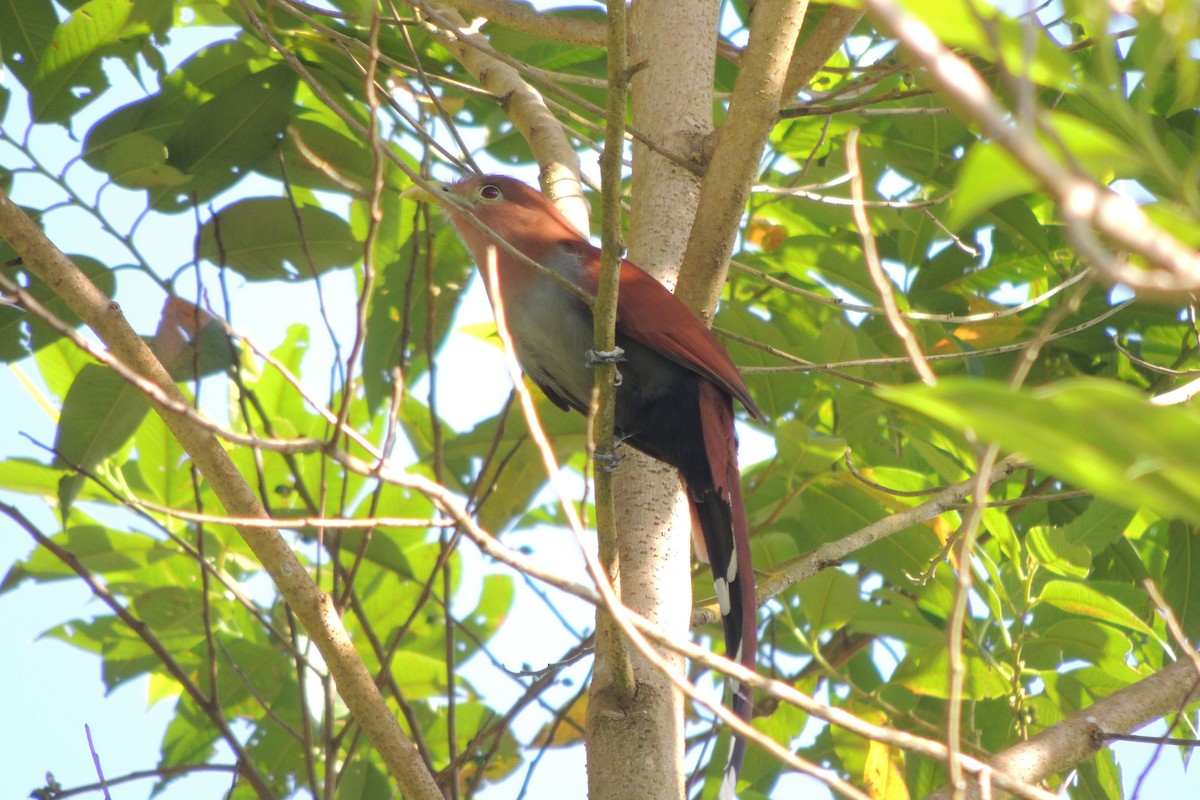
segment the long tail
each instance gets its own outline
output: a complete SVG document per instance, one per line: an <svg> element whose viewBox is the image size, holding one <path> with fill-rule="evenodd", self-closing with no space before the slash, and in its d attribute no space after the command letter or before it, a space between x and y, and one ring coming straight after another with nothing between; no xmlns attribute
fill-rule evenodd
<svg viewBox="0 0 1200 800"><path fill-rule="evenodd" d="M750 553L748 525L741 492L732 401L727 392L707 381L701 381L699 396L700 417L707 464L683 470L700 527L714 580L714 586L721 612L727 656L751 670L756 666L757 642L755 585ZM747 744L738 736L733 745L720 790L720 798L732 798ZM752 715L752 689L734 681L732 710L748 723Z"/></svg>

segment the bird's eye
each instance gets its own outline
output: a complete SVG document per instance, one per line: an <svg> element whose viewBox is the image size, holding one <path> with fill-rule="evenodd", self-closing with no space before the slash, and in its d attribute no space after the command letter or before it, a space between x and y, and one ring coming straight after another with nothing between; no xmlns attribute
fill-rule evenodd
<svg viewBox="0 0 1200 800"><path fill-rule="evenodd" d="M492 201L497 200L502 198L502 193L498 187L489 184L481 187L479 191L479 195L482 199Z"/></svg>

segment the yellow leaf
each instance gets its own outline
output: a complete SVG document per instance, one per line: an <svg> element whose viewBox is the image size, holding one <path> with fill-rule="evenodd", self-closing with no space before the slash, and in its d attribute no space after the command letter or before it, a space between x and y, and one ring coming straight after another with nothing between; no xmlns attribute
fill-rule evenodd
<svg viewBox="0 0 1200 800"><path fill-rule="evenodd" d="M588 693L584 692L576 699L569 708L563 710L549 723L540 730L534 739L531 746L536 748L545 747L562 747L575 744L583 739L586 722L587 702Z"/></svg>
<svg viewBox="0 0 1200 800"><path fill-rule="evenodd" d="M959 325L954 331L954 336L958 341L970 344L972 348L979 349L1009 343L1018 339L1026 328L1020 316L1011 315ZM1004 311L1006 307L998 305L985 298L975 297L968 297L968 307L972 315Z"/></svg>
<svg viewBox="0 0 1200 800"><path fill-rule="evenodd" d="M876 741L870 741L864 771L863 781L872 800L910 800L904 778L903 763L898 750Z"/></svg>
<svg viewBox="0 0 1200 800"><path fill-rule="evenodd" d="M762 218L752 218L747 224L744 236L746 242L768 252L777 250L788 237L788 231L785 226L774 224Z"/></svg>
<svg viewBox="0 0 1200 800"><path fill-rule="evenodd" d="M485 780L489 783L495 783L512 774L522 763L522 759L513 752L502 751L489 758L484 774ZM460 791L464 792L474 784L476 775L478 771L478 764L473 762L465 763L459 772L459 781Z"/></svg>

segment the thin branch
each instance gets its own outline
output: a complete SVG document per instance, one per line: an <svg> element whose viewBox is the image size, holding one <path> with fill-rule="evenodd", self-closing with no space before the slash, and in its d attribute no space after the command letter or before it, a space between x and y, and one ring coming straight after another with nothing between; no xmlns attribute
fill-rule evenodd
<svg viewBox="0 0 1200 800"><path fill-rule="evenodd" d="M789 367L745 367L741 369L742 374L804 371L811 370L829 371L852 367L883 366L908 363L909 359L905 356L850 360L817 365ZM956 353L930 354L925 356L927 361L960 360L984 357L1027 349L1031 340L979 350ZM1044 338L1043 343L1065 338L1095 326L1124 310L1136 301L1135 297L1109 308L1109 309L1093 318L1072 327L1058 331Z"/></svg>
<svg viewBox="0 0 1200 800"><path fill-rule="evenodd" d="M805 554L776 566L772 572L757 582L757 597L760 605L796 584L829 567L839 564L843 559L875 542L908 528L934 518L951 509L978 488L976 477L948 486L926 502L876 521L840 539L825 544ZM999 462L986 476L986 485L990 486L1027 465L1020 456L1011 455ZM714 603L693 609L692 626L712 624L721 619Z"/></svg>
<svg viewBox="0 0 1200 800"><path fill-rule="evenodd" d="M1087 276L1087 270L1083 270L1044 292L1021 303L993 311L965 315L937 314L907 310L900 313L904 319L963 324L989 321L1017 314L1037 306ZM731 268L760 280L782 291L849 312L883 315L886 311L881 307L855 303L839 298L794 286L765 272L738 261L732 259Z"/></svg>
<svg viewBox="0 0 1200 800"><path fill-rule="evenodd" d="M891 284L883 271L877 247L863 203L864 199L863 177L858 158L858 142L859 130L855 128L850 131L847 141L846 157L851 176L851 189L854 202L853 217L863 243L863 252L871 279L880 295L888 322L908 353L911 362L921 380L928 385L936 385L937 379L928 363L912 330L900 315Z"/></svg>
<svg viewBox="0 0 1200 800"><path fill-rule="evenodd" d="M983 449L971 494L972 503L957 535L961 540L957 561L956 587L951 613L947 622L947 643L949 666L947 682L946 744L948 749L947 768L953 799L960 800L966 788L962 758L963 692L967 671L963 656L964 636L968 607L974 574L973 565L974 548L990 485L988 477L994 471L999 451L999 446L993 444Z"/></svg>
<svg viewBox="0 0 1200 800"><path fill-rule="evenodd" d="M1198 680L1200 680L1200 654L1193 643L1189 641L1174 611L1166 601L1159 589L1152 579L1148 578L1143 580L1143 585L1167 627L1176 645L1184 656L1191 661L1195 669Z"/></svg>
<svg viewBox="0 0 1200 800"><path fill-rule="evenodd" d="M116 360L129 366L136 375L154 385L167 402L152 401L152 407L203 474L227 512L235 516L266 517L265 510L218 439L187 415L176 412L175 408L190 408L171 376L125 319L119 307L103 294L47 237L6 194L0 191L0 235L18 252L28 270L49 287L107 344ZM440 800L440 793L412 743L395 720L358 655L328 596L322 593L277 530L241 527L237 530L258 558L291 608L295 611L338 683L342 698L365 729L395 779L413 800Z"/></svg>
<svg viewBox="0 0 1200 800"><path fill-rule="evenodd" d="M1197 680L1196 667L1190 660L1180 660L1137 682L1114 692L1056 724L996 755L987 762L996 775L1002 774L1029 784L1039 783L1049 776L1070 768L1092 757L1110 734L1131 732L1200 697L1200 684ZM972 780L968 787L967 800L997 800L995 789ZM930 796L930 800L947 800L950 787L944 787Z"/></svg>
<svg viewBox="0 0 1200 800"><path fill-rule="evenodd" d="M161 781L179 776L207 772L213 772L237 774L239 770L238 766L233 764L188 764L137 771L106 779L106 786L111 787L130 782L153 779ZM33 793L29 797L44 797L59 800L78 795L90 794L102 788L102 783L97 782L64 789L59 786L46 786L53 792L43 794Z"/></svg>
<svg viewBox="0 0 1200 800"><path fill-rule="evenodd" d="M154 654L165 670L179 685L181 689L209 719L226 744L238 758L237 771L263 800L270 800L273 794L264 776L259 772L217 705L210 701L170 652L145 624L121 603L74 554L47 536L22 514L16 507L0 501L0 511L28 533L37 543L79 576L95 597L105 604ZM105 786L102 773L100 786Z"/></svg>
<svg viewBox="0 0 1200 800"><path fill-rule="evenodd" d="M1150 404L1162 407L1185 403L1200 393L1200 377L1172 390L1150 398Z"/></svg>
<svg viewBox="0 0 1200 800"><path fill-rule="evenodd" d="M977 72L966 61L946 48L923 22L891 0L866 0L866 5L878 22L902 43L957 112L980 125L983 135L999 144L1031 174L1054 197L1067 223L1067 230L1077 247L1088 255L1109 280L1122 283L1139 292L1172 295L1200 290L1200 254L1153 223L1137 203L1058 163L1029 132L1012 122L1011 117ZM1144 257L1152 269L1144 270L1111 255L1093 239L1092 226L1120 248Z"/></svg>
<svg viewBox="0 0 1200 800"><path fill-rule="evenodd" d="M493 23L557 42L598 47L604 47L606 43L606 23L537 11L530 5L512 0L442 0L443 4L454 8L466 15L485 18Z"/></svg>
<svg viewBox="0 0 1200 800"><path fill-rule="evenodd" d="M409 0L410 4L436 22L438 26L429 26L430 32L439 38L464 67L479 80L484 88L503 99L505 112L528 142L541 168L540 180L544 191L573 225L586 236L589 230L587 206L580 183L580 169L578 156L565 134L563 127L546 106L541 94L525 81L513 67L488 53L491 48L483 37L455 11L417 0Z"/></svg>
<svg viewBox="0 0 1200 800"><path fill-rule="evenodd" d="M326 444L320 440L307 438L287 439L268 439L240 434L215 423L192 406L177 390L173 392L144 377L109 350L105 350L89 342L70 325L64 322L9 277L0 272L0 291L15 298L20 305L100 363L110 368L125 380L138 389L153 403L174 415L184 418L201 429L236 444L284 453L295 452L309 452L321 450ZM4 195L0 195L0 214L5 214L4 204L12 202Z"/></svg>
<svg viewBox="0 0 1200 800"><path fill-rule="evenodd" d="M617 360L623 355L616 342L618 296L623 251L621 191L627 92L628 83L625 0L608 0L608 76L609 88L604 149L601 158L601 178L603 203L601 265L593 314L594 354L598 355L594 369L594 385L588 413L588 443L593 469L598 558L612 585L619 591L619 551L611 466L616 458L615 426L617 393L620 377ZM637 689L634 667L624 640L617 635L599 638L602 643L596 655L606 660L618 700L625 703L633 699ZM600 613L596 625L613 625L608 615Z"/></svg>
<svg viewBox="0 0 1200 800"><path fill-rule="evenodd" d="M809 84L841 46L864 14L863 10L831 4L813 31L798 41L785 77L781 97L790 99Z"/></svg>

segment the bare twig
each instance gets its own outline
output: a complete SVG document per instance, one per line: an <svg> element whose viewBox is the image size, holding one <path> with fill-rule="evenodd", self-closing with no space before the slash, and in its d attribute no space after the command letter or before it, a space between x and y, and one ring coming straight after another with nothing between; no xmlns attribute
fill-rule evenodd
<svg viewBox="0 0 1200 800"><path fill-rule="evenodd" d="M155 386L166 402L152 401L152 406L204 476L227 511L235 516L266 517L264 509L219 441L191 417L174 409L190 407L165 368L129 324L120 311L39 229L6 194L0 191L0 235L18 252L29 271L53 290L107 344L116 360L129 366L134 373ZM307 570L276 530L244 527L237 530L256 555L321 652L331 672L335 675L343 699L370 735L373 743L395 778L413 798L440 800L440 794L410 739L398 725L358 655L334 608L311 580Z"/></svg>
<svg viewBox="0 0 1200 800"><path fill-rule="evenodd" d="M958 504L966 496L977 489L976 478L972 478L947 487L925 502L872 523L845 537L825 544L803 555L778 565L770 574L758 580L757 595L760 604L776 596L797 583L828 567L836 565L847 556L875 542L907 528L938 516ZM1027 464L1020 456L1009 456L997 463L986 476L986 485L991 486ZM692 617L693 626L711 624L720 619L716 603L694 609Z"/></svg>
<svg viewBox="0 0 1200 800"><path fill-rule="evenodd" d="M597 21L550 14L535 10L532 6L512 0L441 0L445 4L469 16L485 18L491 22L543 38L565 43L602 47L606 45L606 24Z"/></svg>
<svg viewBox="0 0 1200 800"><path fill-rule="evenodd" d="M912 330L900 315L891 284L883 271L877 247L863 203L864 199L863 178L858 157L858 128L849 132L846 151L848 167L852 176L851 189L854 202L853 216L863 242L863 252L871 279L880 295L886 317L897 337L903 344L911 362L921 380L928 385L935 385L937 380Z"/></svg>
<svg viewBox="0 0 1200 800"><path fill-rule="evenodd" d="M417 0L410 3L438 23L429 30L441 38L451 52L491 93L505 99L506 114L527 140L541 168L541 185L548 196L573 225L586 236L589 230L587 206L580 183L580 168L578 156L568 140L562 126L546 106L541 94L525 81L511 65L489 54L490 46L457 12Z"/></svg>
<svg viewBox="0 0 1200 800"><path fill-rule="evenodd" d="M588 443L593 467L594 495L599 562L619 593L619 550L616 526L612 463L615 458L615 423L620 351L616 343L617 308L623 247L621 191L628 74L625 55L627 51L625 0L609 0L608 5L608 73L609 89L604 148L601 160L603 213L602 224L601 270L593 313L594 354L606 354L594 366L594 385L588 413ZM623 639L618 636L604 636L597 656L607 660L619 702L630 702L637 690L634 667ZM612 625L606 614L600 614L597 625Z"/></svg>

